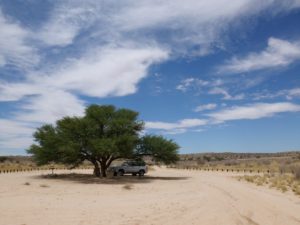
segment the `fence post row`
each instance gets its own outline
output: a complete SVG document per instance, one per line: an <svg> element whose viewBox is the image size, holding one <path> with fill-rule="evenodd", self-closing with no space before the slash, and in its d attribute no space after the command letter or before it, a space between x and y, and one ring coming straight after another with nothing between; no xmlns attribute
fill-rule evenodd
<svg viewBox="0 0 300 225"><path fill-rule="evenodd" d="M203 171L215 171L230 172L234 172L255 173L255 172L259 174L262 173L269 173L267 174L274 173L278 173L283 174L288 173L295 174L295 172L294 170L288 171L281 170L277 171L271 171L270 169L266 170L256 169L258 170L252 169L240 169L216 168L202 167L198 167L186 166L178 167L172 166L174 167L168 167L171 168L180 169L184 169L192 171L192 170ZM1 170L0 172L1 174Z"/></svg>
<svg viewBox="0 0 300 225"><path fill-rule="evenodd" d="M70 169L65 167L61 168L56 168L52 167L48 168L42 168L36 167L38 168L27 168L21 169L23 168L19 169L7 169L1 170L0 168L0 174L8 173L23 172L37 171L44 170L57 170L62 169L60 170L65 170ZM92 167L84 167L82 168L78 168L81 169L92 169ZM191 168L195 170L197 169L195 168ZM188 169L188 168L189 167L185 168Z"/></svg>

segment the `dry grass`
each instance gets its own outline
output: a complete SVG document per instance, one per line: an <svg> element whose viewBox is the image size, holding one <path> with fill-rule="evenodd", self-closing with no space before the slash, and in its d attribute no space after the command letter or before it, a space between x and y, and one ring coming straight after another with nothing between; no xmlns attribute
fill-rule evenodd
<svg viewBox="0 0 300 225"><path fill-rule="evenodd" d="M155 171L155 167L153 166L148 166L148 171Z"/></svg>
<svg viewBox="0 0 300 225"><path fill-rule="evenodd" d="M51 165L37 166L34 162L31 157L21 156L1 156L0 159L0 171L15 171L13 172L20 171L37 170L37 169L41 170L45 169L49 170L52 166L53 167L57 169L65 169L66 167L65 165L59 164ZM78 169L82 169L84 168L91 167L91 163L85 162L80 166L79 165Z"/></svg>
<svg viewBox="0 0 300 225"><path fill-rule="evenodd" d="M29 182L25 182L24 185L29 186L31 184Z"/></svg>
<svg viewBox="0 0 300 225"><path fill-rule="evenodd" d="M274 188L283 192L289 191L293 191L295 194L300 195L300 182L296 177L296 175L290 174L276 174L272 173L274 174L254 175L250 176L250 175L239 176L237 180L245 180L245 181L253 183L259 186L264 185L271 187L269 188Z"/></svg>
<svg viewBox="0 0 300 225"><path fill-rule="evenodd" d="M40 184L40 187L46 188L51 187L49 185L45 184Z"/></svg>
<svg viewBox="0 0 300 225"><path fill-rule="evenodd" d="M281 173L294 173L300 180L300 152L289 152L285 153L253 153L249 154L245 153L208 153L189 155L182 155L180 161L176 164L172 166L176 168L203 169L217 169L225 171L245 171L243 170L262 173L260 172Z"/></svg>
<svg viewBox="0 0 300 225"><path fill-rule="evenodd" d="M300 181L300 165L296 166L293 168L293 169L295 176L296 179Z"/></svg>

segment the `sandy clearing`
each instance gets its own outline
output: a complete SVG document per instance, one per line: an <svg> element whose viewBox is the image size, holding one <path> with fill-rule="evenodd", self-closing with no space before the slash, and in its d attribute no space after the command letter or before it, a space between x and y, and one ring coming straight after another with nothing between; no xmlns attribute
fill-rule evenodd
<svg viewBox="0 0 300 225"><path fill-rule="evenodd" d="M103 180L87 176L62 177L55 179L46 179L38 176L41 172L7 174L0 174L0 225L96 225L103 224L107 225L168 224L172 225L193 224L215 224L219 225L248 224L272 225L277 224L300 224L300 198L290 193L283 193L263 187L258 187L252 184L238 181L231 177L233 173L175 170L173 169L158 168L154 171L151 171L147 177L141 179L137 177L127 177L116 180ZM132 189L128 190L123 187L127 184L131 184ZM76 171L83 173L89 173L92 171ZM23 185L28 181L31 185Z"/></svg>

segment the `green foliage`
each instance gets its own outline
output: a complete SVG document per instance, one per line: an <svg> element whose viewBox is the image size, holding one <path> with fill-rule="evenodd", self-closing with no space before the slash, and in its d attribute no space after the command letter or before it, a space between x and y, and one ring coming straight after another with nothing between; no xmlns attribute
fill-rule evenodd
<svg viewBox="0 0 300 225"><path fill-rule="evenodd" d="M137 147L137 154L140 155L149 155L153 157L155 161L159 162L163 162L167 164L174 163L179 160L178 153L179 146L173 141L172 140L168 140L162 137L163 136L145 135L147 136L142 137Z"/></svg>
<svg viewBox="0 0 300 225"><path fill-rule="evenodd" d="M100 168L102 176L106 176L106 170L113 160L121 158L133 158L140 157L144 155L153 155L156 160L168 163L174 162L178 159L177 155L178 145L172 141L167 140L160 136L146 136L140 140L139 133L144 127L144 123L138 120L138 113L128 109L117 109L113 106L109 105L100 106L96 105L91 105L86 109L84 117L66 117L57 121L55 125L45 125L41 127L35 132L34 137L37 144L33 144L28 151L34 158L38 165L42 165L50 163L62 163L77 166L85 160L92 162L95 167L95 174L100 176Z"/></svg>

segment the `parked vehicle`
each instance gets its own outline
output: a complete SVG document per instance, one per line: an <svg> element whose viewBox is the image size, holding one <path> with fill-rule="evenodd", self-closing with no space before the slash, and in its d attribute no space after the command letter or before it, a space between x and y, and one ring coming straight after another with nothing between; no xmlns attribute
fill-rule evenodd
<svg viewBox="0 0 300 225"><path fill-rule="evenodd" d="M140 176L144 176L144 174L148 172L148 169L146 164L142 161L126 161L119 166L112 166L108 168L108 172L114 173L112 174L115 176L122 176L125 174L131 174L134 176L138 175Z"/></svg>

